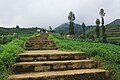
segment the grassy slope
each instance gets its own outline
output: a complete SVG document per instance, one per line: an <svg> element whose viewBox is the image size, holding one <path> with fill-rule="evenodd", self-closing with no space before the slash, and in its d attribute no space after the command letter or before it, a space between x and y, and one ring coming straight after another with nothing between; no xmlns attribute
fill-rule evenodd
<svg viewBox="0 0 120 80"><path fill-rule="evenodd" d="M30 37L28 36L23 36L19 37L4 45L0 45L0 80L6 80L7 76L11 74L12 73L11 68L11 66L14 62L15 64L16 58L16 54L24 52L24 48L23 50L25 40L26 40Z"/></svg>
<svg viewBox="0 0 120 80"><path fill-rule="evenodd" d="M116 41L120 42L120 25L115 25L113 26L106 26L108 27L107 30L108 40L112 41Z"/></svg>
<svg viewBox="0 0 120 80"><path fill-rule="evenodd" d="M120 25L108 26L107 24L106 29L107 37L108 41L118 40L116 41L120 42ZM86 32L88 35L91 34L95 36L96 35L95 31L95 27L92 27L88 29L87 30ZM100 27L100 31L103 31L101 29ZM103 33L101 32L100 32L101 34Z"/></svg>
<svg viewBox="0 0 120 80"><path fill-rule="evenodd" d="M61 36L57 36L49 35L49 39L51 39L55 41L57 45L60 50L65 50L78 51L82 51L92 53L91 58L96 59L99 63L100 61L100 63L99 67L101 68L110 69L108 70L112 71L113 75L112 73L112 79L115 80L120 80L120 75L119 77L120 73L120 46L118 46L110 44L97 43L84 41L79 40L67 39Z"/></svg>

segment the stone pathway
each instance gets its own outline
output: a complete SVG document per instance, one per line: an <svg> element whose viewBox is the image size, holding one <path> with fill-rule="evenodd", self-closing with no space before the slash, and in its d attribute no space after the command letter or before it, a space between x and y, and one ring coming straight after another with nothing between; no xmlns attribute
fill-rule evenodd
<svg viewBox="0 0 120 80"><path fill-rule="evenodd" d="M108 80L109 76L109 71L102 69L97 69L97 65L98 65L96 61L92 60L89 59L89 53L83 52L74 52L64 51L54 50L57 49L54 42L52 41L47 40L47 35L46 34L40 37L34 38L33 38L27 41L26 46L26 51L23 53L17 55L17 63L13 64L14 69L16 74L10 75L8 78L8 80ZM45 35L46 37L44 37Z"/></svg>

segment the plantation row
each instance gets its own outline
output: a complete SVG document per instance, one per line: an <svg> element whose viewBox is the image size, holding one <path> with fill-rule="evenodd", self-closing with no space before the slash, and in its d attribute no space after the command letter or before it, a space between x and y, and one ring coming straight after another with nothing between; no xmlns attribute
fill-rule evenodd
<svg viewBox="0 0 120 80"><path fill-rule="evenodd" d="M92 53L91 56L92 57L95 59L97 59L97 61L100 60L101 64L100 68L101 67L108 69L114 73L112 76L113 79L111 80L120 80L120 75L119 77L120 73L120 46L115 45L107 43L106 44L98 42L92 42L88 40L74 39L64 37L66 36L56 35L49 35L49 39L50 39L54 40L57 44L58 48L61 50L76 51L80 51Z"/></svg>

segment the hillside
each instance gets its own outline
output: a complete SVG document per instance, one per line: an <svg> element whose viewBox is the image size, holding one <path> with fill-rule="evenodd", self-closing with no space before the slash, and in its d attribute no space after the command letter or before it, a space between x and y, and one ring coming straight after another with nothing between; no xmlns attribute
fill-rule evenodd
<svg viewBox="0 0 120 80"><path fill-rule="evenodd" d="M117 19L115 20L108 25L120 25L120 19Z"/></svg>
<svg viewBox="0 0 120 80"><path fill-rule="evenodd" d="M116 19L116 20L107 25L106 24L106 29L107 37L108 41L116 41L120 42L120 19ZM86 32L88 36L90 34L95 36L95 27L90 27ZM100 31L103 31L101 29L100 27ZM101 32L101 34L102 34L102 33Z"/></svg>
<svg viewBox="0 0 120 80"><path fill-rule="evenodd" d="M2 35L6 35L16 33L19 35L32 34L36 33L38 31L36 30L40 28L8 28L0 27L0 37Z"/></svg>
<svg viewBox="0 0 120 80"><path fill-rule="evenodd" d="M102 68L104 68L110 70L112 72L112 76L110 77L113 78L108 80L120 80L120 75L119 77L120 73L120 46L115 45L111 44L107 44L94 42L86 41L88 40L74 39L68 38L64 36L58 35L50 35L49 38L50 39L55 41L59 49L59 50L72 51L79 51L92 53L91 56L90 60L91 59L94 59L98 61L100 63L99 67ZM99 80L103 80L105 79L101 79ZM96 78L95 80L97 80Z"/></svg>
<svg viewBox="0 0 120 80"><path fill-rule="evenodd" d="M65 24L62 24L54 29L55 32L60 33L68 34L69 30L69 24L67 23L63 23ZM81 34L83 29L82 30L82 26L78 24L75 23L74 25L75 29L75 34Z"/></svg>
<svg viewBox="0 0 120 80"><path fill-rule="evenodd" d="M106 26L106 30L109 42L110 41L116 41L120 42L120 19L117 19L113 21Z"/></svg>
<svg viewBox="0 0 120 80"><path fill-rule="evenodd" d="M6 35L14 33L14 31L10 28L8 28L0 27L0 35Z"/></svg>

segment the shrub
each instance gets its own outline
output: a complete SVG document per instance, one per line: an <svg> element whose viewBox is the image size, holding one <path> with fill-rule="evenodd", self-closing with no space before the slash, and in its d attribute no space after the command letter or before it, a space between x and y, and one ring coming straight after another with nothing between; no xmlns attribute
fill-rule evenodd
<svg viewBox="0 0 120 80"><path fill-rule="evenodd" d="M20 53L24 51L23 46L24 41L23 40L15 39L14 40L7 44L0 46L0 69L1 73L0 71L1 76L0 74L0 79L4 80L5 76L9 74L10 73L9 70L11 68L11 64L15 63L16 58L16 54L19 53Z"/></svg>
<svg viewBox="0 0 120 80"><path fill-rule="evenodd" d="M119 76L120 72L120 46L107 43L105 44L106 43L101 43L91 42L79 40L72 39L68 39L64 38L62 39L58 38L58 35L57 37L53 35L48 36L51 37L48 39L51 39L56 42L58 49L62 50L75 51L80 51L92 53L91 56L92 57L96 58L96 56L99 56L102 60L101 59L101 63L104 63L105 64L101 66L104 67L106 69L112 70L112 71L116 73L112 75L113 79L114 80L119 80L120 78ZM102 61L103 59L105 61L103 62Z"/></svg>

